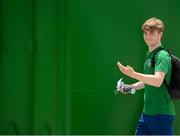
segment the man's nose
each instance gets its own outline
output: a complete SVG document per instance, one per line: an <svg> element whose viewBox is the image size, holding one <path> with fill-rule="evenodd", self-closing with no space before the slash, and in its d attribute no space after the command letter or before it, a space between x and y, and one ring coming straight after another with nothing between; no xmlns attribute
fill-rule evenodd
<svg viewBox="0 0 180 136"><path fill-rule="evenodd" d="M151 37L153 36L149 35L144 36L147 38L145 39L151 39Z"/></svg>

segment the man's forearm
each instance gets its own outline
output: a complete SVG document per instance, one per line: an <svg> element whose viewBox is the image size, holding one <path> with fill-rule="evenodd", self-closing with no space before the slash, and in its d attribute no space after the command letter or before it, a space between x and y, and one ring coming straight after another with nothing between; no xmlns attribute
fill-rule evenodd
<svg viewBox="0 0 180 136"><path fill-rule="evenodd" d="M162 83L164 78L161 78L163 77L159 74L158 73L154 75L143 74L136 72L134 72L133 77L134 78L144 83L145 84L152 85L150 86L160 87Z"/></svg>
<svg viewBox="0 0 180 136"><path fill-rule="evenodd" d="M127 86L131 87L129 88L134 88L135 90L139 90L144 88L144 83L140 81L138 82Z"/></svg>
<svg viewBox="0 0 180 136"><path fill-rule="evenodd" d="M135 72L133 68L129 66L125 66L127 67L123 66L119 61L117 64L119 68L122 73L128 76L136 79L144 83L145 84L152 85L150 86L160 87L164 79L165 75L165 73L163 72L155 72L155 74L153 75L143 74L136 72Z"/></svg>

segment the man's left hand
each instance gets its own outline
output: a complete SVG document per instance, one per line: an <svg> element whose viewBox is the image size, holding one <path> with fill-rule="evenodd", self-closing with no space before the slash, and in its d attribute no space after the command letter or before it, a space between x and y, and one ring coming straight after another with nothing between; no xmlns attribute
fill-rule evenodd
<svg viewBox="0 0 180 136"><path fill-rule="evenodd" d="M133 68L127 65L128 66L123 66L118 60L117 64L121 72L126 75L130 77L134 78L134 74L135 72Z"/></svg>

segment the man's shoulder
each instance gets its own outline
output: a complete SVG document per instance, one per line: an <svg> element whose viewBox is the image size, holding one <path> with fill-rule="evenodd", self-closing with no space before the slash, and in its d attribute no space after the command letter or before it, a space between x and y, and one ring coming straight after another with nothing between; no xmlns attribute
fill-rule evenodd
<svg viewBox="0 0 180 136"><path fill-rule="evenodd" d="M156 58L159 59L157 58L162 59L170 59L170 55L169 55L168 51L164 50L161 50L157 53Z"/></svg>

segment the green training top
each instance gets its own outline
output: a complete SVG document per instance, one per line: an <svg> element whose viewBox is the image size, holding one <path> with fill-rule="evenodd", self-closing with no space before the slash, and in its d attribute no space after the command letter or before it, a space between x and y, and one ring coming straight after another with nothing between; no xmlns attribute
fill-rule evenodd
<svg viewBox="0 0 180 136"><path fill-rule="evenodd" d="M160 87L156 87L149 85L145 84L145 86L144 91L145 89L144 96L144 107L143 112L146 114L151 115L160 114L175 115L175 110L174 105L172 101L168 91L163 82L162 85ZM164 72L165 74L165 79L167 83L170 83L171 71L172 68L171 63L171 58L168 53L167 51L163 50L160 51L156 54L155 59L155 66L154 71L151 65L151 60L157 49L163 47L161 46L159 47L158 47L154 50L150 52L148 52L145 60L144 67L144 74L153 74L158 71L160 72Z"/></svg>

